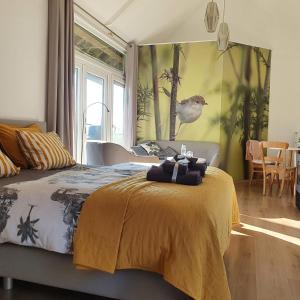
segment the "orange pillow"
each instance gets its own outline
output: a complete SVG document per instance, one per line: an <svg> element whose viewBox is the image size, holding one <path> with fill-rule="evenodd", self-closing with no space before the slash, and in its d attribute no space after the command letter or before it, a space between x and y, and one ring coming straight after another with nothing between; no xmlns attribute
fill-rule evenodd
<svg viewBox="0 0 300 300"><path fill-rule="evenodd" d="M16 167L8 157L0 150L0 177L6 177L18 175L20 171L20 168Z"/></svg>
<svg viewBox="0 0 300 300"><path fill-rule="evenodd" d="M16 166L25 169L29 168L29 165L17 142L17 131L20 130L30 132L42 132L40 126L36 124L32 124L25 128L15 125L0 124L0 145L2 149L5 153L12 161Z"/></svg>

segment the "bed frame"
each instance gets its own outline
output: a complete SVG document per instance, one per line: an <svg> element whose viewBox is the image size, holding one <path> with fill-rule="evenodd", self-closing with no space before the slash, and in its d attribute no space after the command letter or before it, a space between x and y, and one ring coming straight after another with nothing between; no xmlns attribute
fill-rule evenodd
<svg viewBox="0 0 300 300"><path fill-rule="evenodd" d="M3 277L3 289L12 289L13 285L13 279L21 280L50 286L88 293L115 299L126 300L190 300L191 298L168 283L163 279L161 275L155 273L137 270L119 270L112 274L99 271L81 270L77 270L73 264L71 255L56 253L36 248L21 246L10 244L0 244L0 277ZM1 120L0 123L27 125L33 123L38 123L45 130L46 126L46 122Z"/></svg>
<svg viewBox="0 0 300 300"><path fill-rule="evenodd" d="M0 245L0 276L3 277L3 287L10 290L13 286L13 278L30 282L92 294L116 299L127 300L186 300L191 299L180 291L165 281L159 274L137 270L119 270L112 274L99 271L81 270L77 270L73 264L71 255L56 253L36 248L6 244Z"/></svg>

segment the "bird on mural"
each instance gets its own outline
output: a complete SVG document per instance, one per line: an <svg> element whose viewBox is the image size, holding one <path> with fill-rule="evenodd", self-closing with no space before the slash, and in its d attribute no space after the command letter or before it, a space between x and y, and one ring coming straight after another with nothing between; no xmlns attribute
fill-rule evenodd
<svg viewBox="0 0 300 300"><path fill-rule="evenodd" d="M208 105L208 104L202 96L198 96L196 95L184 100L180 102L176 102L176 113L180 121L180 125L178 129L178 133L180 128L182 124L187 123L191 123L195 121L201 116L203 108L204 105Z"/></svg>
<svg viewBox="0 0 300 300"><path fill-rule="evenodd" d="M176 103L176 112L179 119L181 123L191 123L195 121L201 116L203 108L204 105L208 105L208 104L202 96L193 96L189 98Z"/></svg>

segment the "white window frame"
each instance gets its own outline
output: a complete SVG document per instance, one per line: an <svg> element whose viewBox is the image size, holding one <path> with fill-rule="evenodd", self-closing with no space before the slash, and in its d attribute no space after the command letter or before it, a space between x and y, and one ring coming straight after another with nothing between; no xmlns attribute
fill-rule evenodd
<svg viewBox="0 0 300 300"><path fill-rule="evenodd" d="M87 72L103 79L104 81L104 89L103 102L108 108L110 112L106 112L106 108L102 110L103 114L102 117L104 129L102 125L102 131L103 141L112 141L113 111L113 83L116 82L125 87L125 80L123 74L115 69L93 59L75 50L75 69L78 69L78 87L76 101L76 121L77 121L75 130L76 150L75 156L78 162L80 162L81 156L81 148L82 144L85 145L85 132L84 135L84 140L82 141L83 114L86 113L86 78ZM128 112L127 111L127 102L125 99L124 108L125 108L124 115L124 139L126 139L126 128ZM84 162L85 160L85 146L83 152ZM78 106L78 97L80 98L79 102L80 106Z"/></svg>
<svg viewBox="0 0 300 300"><path fill-rule="evenodd" d="M97 76L104 78L104 94L103 101L107 106L111 112L107 112L105 108L102 110L103 114L103 122L105 130L102 134L104 139L107 141L112 141L113 109L113 83L115 81L125 87L125 78L123 72L115 69L76 50L75 51L75 70L77 67L79 71L78 78L78 87L76 101L77 102L79 96L80 106L79 108L76 102L76 114L75 139L76 144L75 151L75 156L78 162L80 161L81 151L81 145L85 145L85 133L84 136L84 140L82 141L83 112L85 112L86 104L85 74L88 72ZM113 35L111 35L107 28L100 23L98 21L77 5L74 5L74 21L79 25L113 47L117 50L125 55L125 60L126 62L127 45L124 41ZM128 123L128 101L126 98L126 92L124 90L124 141L126 144ZM85 147L83 147L84 151L85 153Z"/></svg>
<svg viewBox="0 0 300 300"><path fill-rule="evenodd" d="M111 89L112 97L111 95L112 102L114 97L113 92L114 83L118 84L124 88L124 94L123 99L124 103L123 120L123 133L124 137L123 140L124 144L123 145L121 145L125 147L126 143L128 126L128 121L129 123L128 116L128 100L126 96L125 83L124 77L114 75L112 76ZM113 129L113 112L112 110L111 119L111 129ZM111 140L113 143L113 137L111 132ZM113 103L111 103L111 107L113 107Z"/></svg>

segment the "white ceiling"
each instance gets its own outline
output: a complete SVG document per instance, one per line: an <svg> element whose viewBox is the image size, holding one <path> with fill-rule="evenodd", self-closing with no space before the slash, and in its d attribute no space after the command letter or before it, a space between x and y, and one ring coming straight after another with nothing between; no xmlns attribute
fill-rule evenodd
<svg viewBox="0 0 300 300"><path fill-rule="evenodd" d="M217 34L208 34L205 30L203 19L205 13L206 3L210 0L75 0L75 2L127 41L135 41L140 44L147 43L173 42L215 40ZM238 42L265 47L272 48L278 40L278 35L282 35L280 41L285 40L290 41L299 33L300 27L300 19L299 17L300 5L299 1L293 0L226 0L226 12L225 19L229 24L231 31L231 40ZM223 0L217 0L221 14L223 9Z"/></svg>

